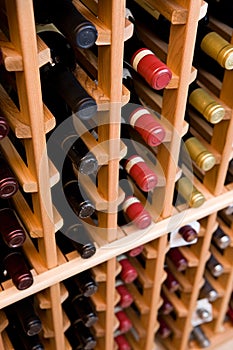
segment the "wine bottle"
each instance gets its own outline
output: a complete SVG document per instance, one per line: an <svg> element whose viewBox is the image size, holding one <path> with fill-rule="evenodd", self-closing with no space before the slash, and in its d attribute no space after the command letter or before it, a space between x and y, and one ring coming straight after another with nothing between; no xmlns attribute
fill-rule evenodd
<svg viewBox="0 0 233 350"><path fill-rule="evenodd" d="M87 350L94 349L96 346L97 342L93 333L90 328L84 326L82 322L78 322L76 323L71 325L65 332L65 334L73 350Z"/></svg>
<svg viewBox="0 0 233 350"><path fill-rule="evenodd" d="M63 99L72 111L81 119L86 120L91 118L96 114L97 108L96 102L83 88L74 75L73 72L76 66L76 60L74 51L65 38L58 32L47 27L37 30L38 34L50 49L52 62L44 65L40 68L40 72L42 92L42 96L45 103L48 104L48 108L52 104L57 93L59 97ZM49 91L54 90L54 94Z"/></svg>
<svg viewBox="0 0 233 350"><path fill-rule="evenodd" d="M209 122L213 124L216 124L220 122L223 118L225 114L225 110L223 106L216 100L214 96L209 93L205 88L199 86L197 82L195 81L189 86L188 97L188 103L194 108Z"/></svg>
<svg viewBox="0 0 233 350"><path fill-rule="evenodd" d="M132 303L133 301L133 297L131 293L129 291L126 285L122 280L118 279L117 278L116 285L116 289L120 296L120 300L118 304L122 309L129 307Z"/></svg>
<svg viewBox="0 0 233 350"><path fill-rule="evenodd" d="M212 236L212 243L220 249L226 249L229 245L231 242L230 236L223 231L219 225L218 227L214 232Z"/></svg>
<svg viewBox="0 0 233 350"><path fill-rule="evenodd" d="M26 234L24 229L21 224L14 210L8 200L6 200L0 199L0 231L3 241L4 239L5 244L9 246L10 248L14 248L22 246L26 238Z"/></svg>
<svg viewBox="0 0 233 350"><path fill-rule="evenodd" d="M233 27L233 20L232 16L233 8L233 2L232 4L231 0L206 0L206 1L208 4L208 13L220 21L226 24L231 27Z"/></svg>
<svg viewBox="0 0 233 350"><path fill-rule="evenodd" d="M137 270L134 267L128 259L126 255L123 254L119 256L118 255L117 259L120 264L122 268L120 273L120 277L126 284L128 283L132 283L138 276Z"/></svg>
<svg viewBox="0 0 233 350"><path fill-rule="evenodd" d="M150 50L146 46L142 41L139 36L137 30L136 24L133 20L132 16L128 17L134 24L134 32L131 38L126 41L124 47L124 60L133 67L133 69L139 73L152 88L156 90L160 90L166 87L172 78L172 74L169 68Z"/></svg>
<svg viewBox="0 0 233 350"><path fill-rule="evenodd" d="M188 204L190 207L197 208L201 206L205 201L205 198L203 194L196 188L188 177L184 176L183 176L176 182L175 187L176 191L175 196L176 198L176 195L180 195Z"/></svg>
<svg viewBox="0 0 233 350"><path fill-rule="evenodd" d="M125 193L126 196L123 202L119 207L118 218L118 223L121 227L128 222L124 219L125 214L129 221L134 223L138 229L144 229L148 227L151 223L152 219L150 214L144 207L142 203L134 194L133 186L127 178L127 173L124 168L120 166L119 171L119 180L120 180L119 184L121 188Z"/></svg>
<svg viewBox="0 0 233 350"><path fill-rule="evenodd" d="M219 277L224 272L224 268L222 264L215 258L213 254L212 253L206 264L206 266L207 268L214 277Z"/></svg>
<svg viewBox="0 0 233 350"><path fill-rule="evenodd" d="M174 307L170 301L168 299L162 291L161 293L161 297L163 301L163 303L159 309L159 313L163 315L167 315L171 313L174 309Z"/></svg>
<svg viewBox="0 0 233 350"><path fill-rule="evenodd" d="M69 278L63 281L63 282L68 290L73 290L76 295L80 295L82 296L89 297L97 292L98 288L98 284L96 282L93 277L90 269L89 269L75 275L75 276Z"/></svg>
<svg viewBox="0 0 233 350"><path fill-rule="evenodd" d="M0 155L0 198L6 199L11 197L18 191L19 185L17 180L15 176L7 162L1 154Z"/></svg>
<svg viewBox="0 0 233 350"><path fill-rule="evenodd" d="M210 317L210 313L206 308L202 307L200 309L199 307L196 311L197 316L201 319L203 323L207 322Z"/></svg>
<svg viewBox="0 0 233 350"><path fill-rule="evenodd" d="M219 297L218 293L213 287L207 279L205 279L205 282L203 286L200 291L199 296L200 299L205 298L207 298L209 302L213 302Z"/></svg>
<svg viewBox="0 0 233 350"><path fill-rule="evenodd" d="M96 248L94 244L93 240L89 233L85 227L81 222L75 221L71 222L70 223L68 219L68 223L65 223L65 228L63 225L62 231L58 231L56 234L56 241L59 247L64 254L71 252L75 250L80 254L81 258L86 259L92 257L96 252Z"/></svg>
<svg viewBox="0 0 233 350"><path fill-rule="evenodd" d="M115 310L115 315L119 322L119 326L118 329L122 335L126 333L131 329L133 325L131 320L130 319L124 311L118 307L116 307Z"/></svg>
<svg viewBox="0 0 233 350"><path fill-rule="evenodd" d="M114 338L115 343L117 344L118 350L131 350L131 347L125 336L122 334L118 334L120 335L116 335Z"/></svg>
<svg viewBox="0 0 233 350"><path fill-rule="evenodd" d="M20 323L16 321L16 319L15 318L14 323L10 322L8 326L6 328L7 335L8 335L13 346L14 350L43 350L45 349L42 343L38 334L32 335L34 336L29 336L24 332Z"/></svg>
<svg viewBox="0 0 233 350"><path fill-rule="evenodd" d="M183 255L178 248L172 248L168 251L167 256L170 259L177 270L177 271L181 271L179 272L186 270L186 269L188 266L188 262L186 258Z"/></svg>
<svg viewBox="0 0 233 350"><path fill-rule="evenodd" d="M216 32L209 28L208 23L208 14L207 19L205 18L199 21L196 39L196 42L194 56L194 62L198 67L199 63L201 66L201 61L205 59L205 57L210 57L222 67L227 70L233 70L233 45L231 44L220 35Z"/></svg>
<svg viewBox="0 0 233 350"><path fill-rule="evenodd" d="M207 149L203 144L201 141L200 141L189 132L183 137L184 144L182 148L182 155L184 155L184 159L189 155L193 162L202 170L206 172L212 169L216 163L216 159L214 155L209 151ZM189 154L185 154L186 151Z"/></svg>
<svg viewBox="0 0 233 350"><path fill-rule="evenodd" d="M5 138L8 134L10 129L7 119L2 115L1 117L0 115L0 141Z"/></svg>
<svg viewBox="0 0 233 350"><path fill-rule="evenodd" d="M193 242L198 236L198 234L196 230L190 225L184 225L178 229L178 232L186 242Z"/></svg>
<svg viewBox="0 0 233 350"><path fill-rule="evenodd" d="M171 329L166 322L164 318L163 319L160 315L158 316L159 328L157 334L158 334L160 338L165 339L169 337L172 333L172 330Z"/></svg>
<svg viewBox="0 0 233 350"><path fill-rule="evenodd" d="M30 270L23 253L20 248L10 248L4 243L2 239L0 239L1 254L0 258L0 262L4 273L6 272L12 280L13 283L18 290L23 290L29 288L33 283L33 277Z"/></svg>
<svg viewBox="0 0 233 350"><path fill-rule="evenodd" d="M91 300L89 297L85 297L79 294L76 294L74 290L70 289L69 290L69 298L63 303L63 307L68 317L73 325L77 324L81 321L85 327L91 327L97 322L98 318Z"/></svg>
<svg viewBox="0 0 233 350"><path fill-rule="evenodd" d="M17 302L12 304L4 309L10 322L14 322L14 318L16 317L20 323L25 333L29 336L33 336L37 334L39 334L42 329L42 324L40 319L35 310L33 297L27 297Z"/></svg>
<svg viewBox="0 0 233 350"><path fill-rule="evenodd" d="M145 143L152 147L157 146L162 143L165 137L166 133L164 128L161 123L159 123L150 111L142 106L139 98L137 95L134 85L134 80L128 68L123 68L123 84L127 87L130 92L130 98L129 103L122 107L122 119L126 122L127 126L122 125L122 127L134 128L140 135L143 139Z"/></svg>
<svg viewBox="0 0 233 350"><path fill-rule="evenodd" d="M67 158L64 163L62 174L63 189L66 198L70 206L76 215L81 219L89 217L94 213L95 209L94 205L89 199L86 194L79 180L75 177L73 171L72 173L72 168L71 163Z"/></svg>
<svg viewBox="0 0 233 350"><path fill-rule="evenodd" d="M203 331L200 326L196 326L192 329L191 336L191 337L197 341L199 346L202 348L205 348L210 346L210 341L207 337Z"/></svg>
<svg viewBox="0 0 233 350"><path fill-rule="evenodd" d="M127 250L127 255L131 257L135 257L142 253L144 248L144 245L140 245L136 247L128 251Z"/></svg>
<svg viewBox="0 0 233 350"><path fill-rule="evenodd" d="M97 30L93 23L86 19L78 10L71 0L51 0L47 2L43 0L33 0L34 7L35 19L37 23L47 23L51 22L55 24L57 28L61 31L73 47L79 47L84 49L89 48L93 46L98 36Z"/></svg>
<svg viewBox="0 0 233 350"><path fill-rule="evenodd" d="M179 288L180 290L180 285L178 281L175 278L171 271L166 267L165 270L167 274L167 276L164 282L165 285L169 291L170 292L172 293L178 290Z"/></svg>

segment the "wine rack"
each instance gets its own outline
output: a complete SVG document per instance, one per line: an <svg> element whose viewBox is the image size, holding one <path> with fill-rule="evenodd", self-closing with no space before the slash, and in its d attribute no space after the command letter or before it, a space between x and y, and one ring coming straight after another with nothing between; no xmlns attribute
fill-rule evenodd
<svg viewBox="0 0 233 350"><path fill-rule="evenodd" d="M218 225L232 238L233 223L224 221L220 213L232 203L233 187L231 183L224 185L229 162L232 157L233 130L231 93L233 80L232 71L226 71L222 83L203 70L198 70L192 65L198 22L206 15L207 5L203 0L134 0L150 13L159 12L170 22L169 43L165 43L147 28L142 27L141 33L144 43L166 63L172 72L172 79L161 96L140 80L136 81L136 90L145 106L162 114L161 122L166 131L166 138L156 151L159 174L159 183L147 208L153 218L151 226L143 230L137 230L133 224L126 227L117 227L117 206L125 199L118 187L118 163L126 155L126 148L120 138L121 107L130 100L130 92L122 85L123 49L134 30L132 23L125 18L125 0L73 0L73 4L95 25L98 31L98 58L87 50L77 49L78 62L75 74L81 84L97 103L102 125L98 125L98 142L88 133L82 138L90 148L95 147L95 154L101 166L98 177L98 189L84 178L83 183L98 210L98 230L92 226L90 233L95 243L97 251L90 259L82 259L76 250L65 255L56 244L56 232L63 227L63 219L52 202L51 189L60 181L60 174L48 156L45 136L55 128L56 122L54 117L43 103L40 84L39 68L51 60L50 50L36 34L32 0L0 0L1 16L6 16L9 27L9 38L0 30L0 42L1 64L10 72L14 72L19 100L19 109L0 84L0 112L6 117L12 131L18 139L22 140L26 153L26 163L22 158L18 149L8 137L0 142L1 151L14 171L20 184L20 191L13 196L13 202L27 232L27 237L23 249L31 268L34 281L32 287L18 292L10 279L1 282L0 309L30 295L35 295L38 304L43 325L43 342L45 349L67 350L72 348L64 334L70 324L61 305L69 295L62 281L90 268L99 284L98 292L91 297L99 319L93 328L97 341L96 350L117 349L113 334L120 325L113 311L120 300L114 285L122 269L116 257L140 245L144 245L140 259L136 257L129 259L138 272L138 282L127 285L134 298L134 306L127 308L126 312L133 324L133 329L125 335L132 349L152 350L159 343L170 350L200 349L199 345L189 338L193 327L193 317L205 277L209 280L220 296L212 303L213 319L200 325L207 337L211 340L210 349L232 338L233 328L231 321L225 319L233 287L233 272L231 259L232 243L222 253L218 252L211 242L212 235ZM176 182L183 174L187 175L188 169L177 166L182 138L190 127L192 131L216 157L218 163L210 171L203 173L197 172L193 180L194 184L207 199L200 209L184 206L173 207L173 195ZM196 78L200 84L210 91L225 106L226 114L221 122L211 127L193 114L190 125L184 120L189 86ZM166 257L170 249L169 235L178 228L197 220L200 224L197 242L179 248L188 261L186 272L177 272ZM162 304L161 291L174 306L173 314L163 316L173 333L163 340L158 333L159 326L158 315ZM224 273L216 279L206 270L206 263L212 252L224 266ZM5 330L8 321L1 310L0 347L5 350L13 347ZM166 266L174 273L181 287L176 294L170 293L164 283L167 277ZM210 26L232 43L232 29L211 18ZM83 131L86 127L79 121L78 128Z"/></svg>

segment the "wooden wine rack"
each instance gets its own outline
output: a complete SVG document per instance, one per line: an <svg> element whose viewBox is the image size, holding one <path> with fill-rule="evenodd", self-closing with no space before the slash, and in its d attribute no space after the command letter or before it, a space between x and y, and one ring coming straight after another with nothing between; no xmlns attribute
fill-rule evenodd
<svg viewBox="0 0 233 350"><path fill-rule="evenodd" d="M86 260L82 259L76 251L64 255L56 245L56 232L63 226L63 220L53 204L50 190L59 180L59 173L48 157L46 145L46 134L55 127L55 119L43 103L41 95L39 68L50 61L50 51L36 34L32 0L1 0L1 8L7 16L9 27L9 39L0 31L0 44L1 62L8 71L15 72L20 108L16 107L2 86L0 86L0 111L7 119L12 130L18 139L22 139L26 150L27 165L8 137L0 142L1 150L17 176L21 189L13 198L14 205L28 233L23 249L31 267L35 283L29 288L19 292L10 280L2 282L0 294L0 309L30 295L35 295L43 324L43 342L46 350L67 350L72 348L64 334L70 323L61 307L68 294L62 281L85 270L91 268L99 287L98 293L92 297L99 319L94 329L97 340L97 350L117 349L113 336L119 325L113 312L119 300L114 283L121 270L116 257L144 243L143 257L145 266L140 265L136 258L132 258L132 264L137 268L142 289L140 293L133 283L129 286L139 313L130 308L126 312L133 322L134 332L129 332L126 336L133 350L151 350L157 347L157 339L166 349L173 350L199 349L195 342L188 342L192 326L192 317L206 272L205 265L212 250L211 237L218 224L233 238L233 222L227 226L217 213L232 204L233 184L224 185L228 164L232 156L233 130L232 103L233 71L227 71L221 83L209 74L192 68L192 62L198 21L206 14L207 4L201 0L134 0L150 12L158 11L171 22L169 45L165 44L145 28L141 33L144 41L172 70L172 78L162 97L138 81L136 88L144 104L161 113L161 121L168 132L165 141L157 150L157 161L160 166L160 182L153 194L151 203L147 207L153 218L153 222L148 229L137 231L133 225L123 229L117 226L117 207L124 199L118 188L118 162L127 152L120 139L121 106L129 101L130 93L122 84L123 52L124 42L132 36L133 26L125 17L125 0L73 0L74 5L94 23L98 30L98 60L88 51L77 50L77 57L81 57L86 69L78 65L75 73L83 87L96 99L104 124L98 127L98 142L87 136L85 143L96 148L96 156L102 166L98 178L98 189L88 191L100 212L98 219L102 234L90 231L98 249L94 256ZM196 134L217 157L217 163L211 171L194 178L194 185L206 196L206 201L200 209L182 207L174 209L172 202L175 184L185 169L178 169L178 159L182 137L190 127L184 119L189 84L197 78L207 88L224 104L227 112L224 120L211 128L193 117L192 131L199 130ZM224 274L219 279L211 281L221 297L213 304L214 313L213 320L203 325L204 332L211 340L210 350L233 336L233 326L224 319L233 287L232 244L219 257L224 267ZM197 243L180 249L189 262L186 274L176 273L181 287L179 298L168 293L163 283L166 278L164 265L170 246L167 235L177 228L196 220L201 224ZM165 317L173 333L171 338L163 340L156 335L159 327L157 316L162 302L161 293L162 289L175 306L176 318ZM0 317L0 348L4 350L13 349L5 330L8 321L1 310ZM212 19L211 26L233 43L232 30ZM25 192L32 197L32 209L24 197ZM98 81L98 85L86 74L89 69ZM31 238L37 239L38 249L33 245ZM86 187L91 188L91 184L87 182Z"/></svg>

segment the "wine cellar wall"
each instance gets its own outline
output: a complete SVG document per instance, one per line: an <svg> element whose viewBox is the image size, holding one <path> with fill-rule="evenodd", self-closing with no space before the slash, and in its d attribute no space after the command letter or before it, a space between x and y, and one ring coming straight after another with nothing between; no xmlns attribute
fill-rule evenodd
<svg viewBox="0 0 233 350"><path fill-rule="evenodd" d="M169 350L215 349L233 337L233 265L232 258L233 236L233 167L232 163L233 127L232 109L233 67L232 63L233 41L233 29L209 13L209 5L215 1L189 0L59 0L51 21L44 17L48 8L42 0L0 0L0 251L0 348L4 350L30 349L49 350L89 349L106 350L114 349L153 350L162 347ZM64 33L58 14L64 4L64 12L71 7L88 20L89 30L95 34L95 44L88 48L67 44L73 37ZM69 76L74 87L83 93L91 108L84 114L64 86L65 76ZM214 36L214 44L224 49L217 55L222 64L211 61L217 49L210 48L208 53L201 51L206 31ZM57 27L56 34L60 39L50 40L46 23L54 22ZM86 195L83 206L75 198L74 193L79 186ZM151 66L143 68L143 61L147 56L160 67L157 71ZM66 118L73 131L60 128L60 115ZM135 57L136 44L143 48L135 65ZM64 200L72 207L72 215L66 215ZM157 125L154 135L146 121L151 120ZM79 156L80 165L75 164L72 154ZM136 124L145 114L144 124ZM141 168L141 174L133 170L135 166ZM60 83L64 94L58 95ZM62 44L60 50L56 40ZM63 103L67 96L69 103Z"/></svg>

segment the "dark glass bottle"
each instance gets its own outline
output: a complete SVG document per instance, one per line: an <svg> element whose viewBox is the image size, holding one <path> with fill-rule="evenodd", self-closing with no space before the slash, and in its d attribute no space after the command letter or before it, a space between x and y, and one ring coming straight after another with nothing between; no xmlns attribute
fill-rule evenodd
<svg viewBox="0 0 233 350"><path fill-rule="evenodd" d="M132 295L125 284L122 280L118 279L116 282L116 289L120 296L120 300L118 304L122 309L129 307L131 305L133 301L133 297Z"/></svg>
<svg viewBox="0 0 233 350"><path fill-rule="evenodd" d="M213 302L219 297L218 293L213 287L208 280L205 280L205 282L203 286L200 291L199 296L199 298L206 298L210 301L208 302Z"/></svg>
<svg viewBox="0 0 233 350"><path fill-rule="evenodd" d="M67 158L64 163L62 175L62 180L64 193L67 200L70 206L76 215L81 219L89 217L93 214L95 210L94 206L87 196L79 180L75 177L73 171L72 173L72 168L71 163Z"/></svg>
<svg viewBox="0 0 233 350"><path fill-rule="evenodd" d="M1 154L0 155L0 198L6 199L9 198L14 195L17 191L19 187L18 181L17 180L15 176L7 162Z"/></svg>
<svg viewBox="0 0 233 350"><path fill-rule="evenodd" d="M230 236L223 231L219 225L218 227L214 232L212 236L212 243L220 249L226 249L229 245L231 242Z"/></svg>
<svg viewBox="0 0 233 350"><path fill-rule="evenodd" d="M0 199L0 233L4 241L10 248L14 248L22 246L26 238L26 234L24 229L21 224L14 210L11 206L8 200L6 200Z"/></svg>
<svg viewBox="0 0 233 350"><path fill-rule="evenodd" d="M167 256L172 262L177 270L178 271L185 271L188 266L188 262L186 258L183 255L178 248L172 248L168 251Z"/></svg>
<svg viewBox="0 0 233 350"><path fill-rule="evenodd" d="M163 303L160 308L159 311L159 313L163 315L167 315L171 313L174 309L174 307L162 291L161 295L163 302Z"/></svg>
<svg viewBox="0 0 233 350"><path fill-rule="evenodd" d="M18 290L23 290L29 288L33 283L33 277L30 270L23 253L20 248L9 248L0 238L0 243L1 251L0 262L4 272L5 270L9 276L12 280L13 283Z"/></svg>
<svg viewBox="0 0 233 350"><path fill-rule="evenodd" d="M205 334L200 326L195 326L197 327L194 327L191 334L191 338L195 339L198 343L198 344L201 348L205 348L210 346L210 341Z"/></svg>
<svg viewBox="0 0 233 350"><path fill-rule="evenodd" d="M126 284L129 283L133 282L138 276L137 270L135 268L131 263L129 260L126 255L121 255L117 257L117 259L120 264L122 268L120 273L120 277Z"/></svg>
<svg viewBox="0 0 233 350"><path fill-rule="evenodd" d="M50 90L54 90L66 103L69 107L71 111L75 113L80 119L86 120L91 118L96 114L97 108L95 100L85 91L72 72L76 66L76 60L74 51L65 38L58 31L50 30L45 27L43 30L38 29L38 34L50 49L51 53L52 63L47 63L40 68L41 83L42 89L42 96L45 103L51 104L50 99L56 95L51 93Z"/></svg>
<svg viewBox="0 0 233 350"><path fill-rule="evenodd" d="M76 295L81 295L87 297L89 297L97 292L98 288L98 286L92 275L91 271L90 269L79 273L76 275L63 281L63 282L68 290L74 290Z"/></svg>
<svg viewBox="0 0 233 350"><path fill-rule="evenodd" d="M172 78L172 74L169 68L150 50L146 46L140 38L138 34L136 24L131 16L129 18L134 24L134 32L132 37L125 42L124 49L124 60L132 66L134 70L138 72L147 82L153 89L160 90L166 87Z"/></svg>
<svg viewBox="0 0 233 350"><path fill-rule="evenodd" d="M231 0L206 0L206 1L208 4L208 13L216 18L222 22L226 24L231 27L233 27L233 20L232 16L233 10L233 4Z"/></svg>
<svg viewBox="0 0 233 350"><path fill-rule="evenodd" d="M0 116L0 141L5 138L8 134L10 129L9 125L5 117L4 116Z"/></svg>
<svg viewBox="0 0 233 350"><path fill-rule="evenodd" d="M224 272L224 268L222 264L215 258L213 254L212 253L206 264L206 266L207 268L214 277L219 277Z"/></svg>
<svg viewBox="0 0 233 350"><path fill-rule="evenodd" d="M144 229L150 225L152 220L151 216L147 210L144 207L142 203L134 194L133 186L132 185L127 178L127 173L120 165L119 172L119 184L122 189L125 193L125 198L122 204L120 205L118 215L118 223L121 227L128 222L124 217L125 214L127 218L131 223L132 221L136 225L138 229Z"/></svg>
<svg viewBox="0 0 233 350"><path fill-rule="evenodd" d="M14 322L14 319L16 316L21 325L25 333L29 336L33 336L39 333L42 329L42 323L35 310L34 305L33 297L27 297L11 305L4 309L10 322Z"/></svg>
<svg viewBox="0 0 233 350"><path fill-rule="evenodd" d="M160 338L165 339L169 337L172 333L172 330L171 329L166 322L165 319L160 316L158 316L159 327L158 331L157 335L158 334Z"/></svg>
<svg viewBox="0 0 233 350"><path fill-rule="evenodd" d="M223 118L225 114L225 110L223 106L216 100L214 96L209 93L205 88L199 86L197 82L193 82L189 87L188 98L188 103L194 108L209 122L213 124L219 123Z"/></svg>
<svg viewBox="0 0 233 350"><path fill-rule="evenodd" d="M93 23L92 23L83 16L74 5L71 0L52 0L48 1L40 0L33 0L35 17L37 23L46 23L53 22L56 26L64 35L74 47L86 48L90 48L95 42L97 38L98 34L96 28Z"/></svg>
<svg viewBox="0 0 233 350"><path fill-rule="evenodd" d="M91 327L97 322L98 318L93 305L91 299L83 296L79 294L77 295L76 296L75 291L72 290L73 289L69 290L69 298L63 303L63 307L66 313L72 324L76 324L80 322L81 321L85 327Z"/></svg>
<svg viewBox="0 0 233 350"><path fill-rule="evenodd" d="M97 343L94 335L90 329L90 328L84 326L82 322L78 322L76 323L71 325L65 332L65 334L69 342L72 347L72 350L88 350L93 349L95 348Z"/></svg>
<svg viewBox="0 0 233 350"><path fill-rule="evenodd" d="M141 105L139 98L135 90L133 77L127 68L124 68L123 79L123 84L127 87L130 92L130 99L129 103L122 108L122 116L127 126L123 125L122 127L134 128L140 135L147 144L152 147L158 146L164 140L166 133L164 128L161 123L159 123L150 111Z"/></svg>
<svg viewBox="0 0 233 350"><path fill-rule="evenodd" d="M175 278L172 273L168 268L165 268L165 270L167 274L166 280L164 282L165 285L169 291L170 292L172 293L176 291L180 288L180 284L179 283Z"/></svg>
<svg viewBox="0 0 233 350"><path fill-rule="evenodd" d="M181 227L180 227L178 231L179 233L185 241L190 242L194 241L198 236L198 234L196 230L190 225L185 225Z"/></svg>

